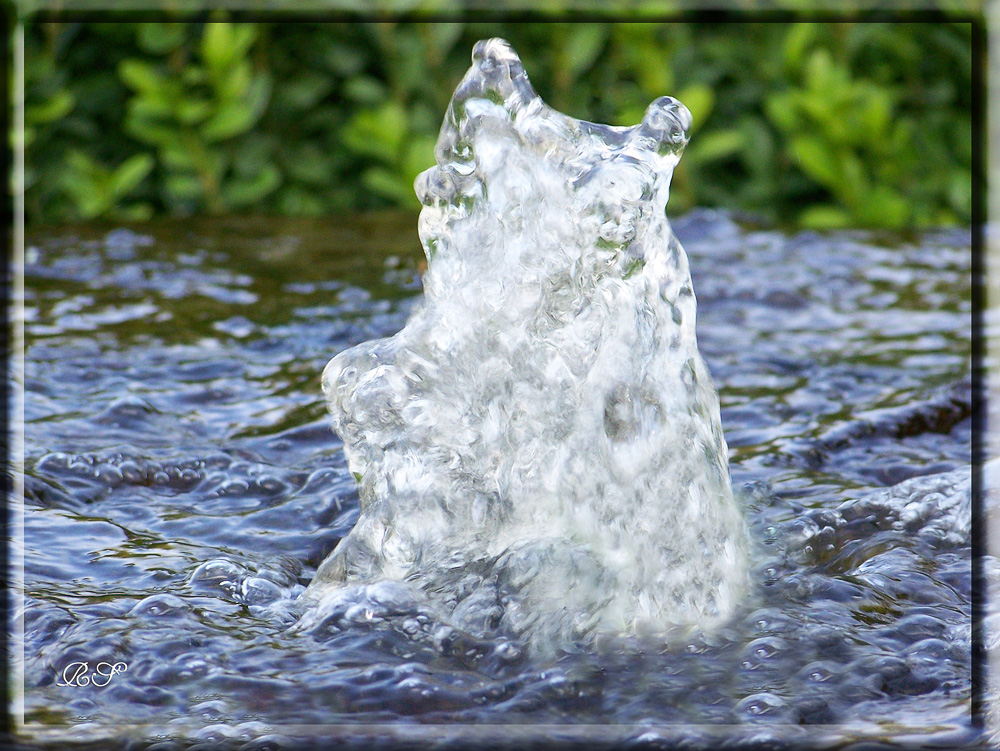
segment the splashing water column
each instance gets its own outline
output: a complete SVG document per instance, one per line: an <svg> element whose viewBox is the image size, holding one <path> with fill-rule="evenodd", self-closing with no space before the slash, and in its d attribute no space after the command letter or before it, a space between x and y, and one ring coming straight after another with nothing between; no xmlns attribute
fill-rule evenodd
<svg viewBox="0 0 1000 751"><path fill-rule="evenodd" d="M655 100L635 127L612 127L576 120L550 109L535 93L514 50L501 39L477 42L472 66L455 91L438 137L435 165L418 177L419 233L428 260L423 302L399 334L343 351L327 365L322 380L333 423L360 488L361 518L321 567L304 596L307 624L349 588L392 582L384 597L419 598L441 616L472 632L500 628L542 652L605 633L666 632L676 626L708 628L730 617L748 586L745 529L731 490L718 398L694 338L696 303L685 254L665 215L671 176L686 143L691 115L670 96Z"/></svg>

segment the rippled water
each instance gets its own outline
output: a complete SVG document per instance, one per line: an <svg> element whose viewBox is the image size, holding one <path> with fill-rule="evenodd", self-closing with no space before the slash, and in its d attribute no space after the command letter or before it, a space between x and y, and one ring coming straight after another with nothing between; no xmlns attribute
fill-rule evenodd
<svg viewBox="0 0 1000 751"><path fill-rule="evenodd" d="M333 614L317 632L293 632L294 598L358 517L358 498L338 441L328 427L318 379L328 359L342 349L401 329L420 291L414 216L373 216L318 223L235 219L39 231L27 240L26 265L24 580L24 734L36 738L181 736L199 741L230 739L251 749L318 734L363 744L367 739L432 738L454 745L534 738L584 738L654 747L662 741L783 739L841 746L863 738L971 745L980 737L970 722L970 550L967 507L970 454L970 255L968 231L949 231L909 237L856 233L791 235L736 223L724 214L698 211L673 223L689 255L699 305L698 342L720 394L733 481L745 506L755 546L752 589L746 605L723 632L667 650L643 640L538 660L507 640L473 638L418 612L389 612L375 591L365 604ZM127 664L106 686L63 686L66 666L77 661Z"/></svg>

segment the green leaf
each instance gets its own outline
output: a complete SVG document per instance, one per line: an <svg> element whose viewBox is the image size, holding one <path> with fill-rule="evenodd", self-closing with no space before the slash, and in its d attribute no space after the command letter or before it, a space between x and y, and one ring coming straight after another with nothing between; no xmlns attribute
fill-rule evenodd
<svg viewBox="0 0 1000 751"><path fill-rule="evenodd" d="M247 54L256 40L258 32L256 24L250 24L244 23L235 26L233 32L233 39L232 43L233 51L235 57L242 57Z"/></svg>
<svg viewBox="0 0 1000 751"><path fill-rule="evenodd" d="M112 190L116 198L121 199L134 189L150 172L154 165L154 160L151 155L143 153L131 157L119 166L111 175Z"/></svg>
<svg viewBox="0 0 1000 751"><path fill-rule="evenodd" d="M201 42L200 54L213 75L217 80L228 74L235 63L243 59L255 40L257 33L255 26L251 24L241 24L235 25L228 22L210 22L205 24Z"/></svg>
<svg viewBox="0 0 1000 751"><path fill-rule="evenodd" d="M147 221L154 215L153 207L147 203L140 203L138 204L131 204L127 206L115 208L112 213L120 221L134 222Z"/></svg>
<svg viewBox="0 0 1000 751"><path fill-rule="evenodd" d="M174 111L172 104L161 98L157 97L152 97L144 96L140 98L134 98L128 102L128 115L133 118L138 119L159 120L157 119L169 118L173 115Z"/></svg>
<svg viewBox="0 0 1000 751"><path fill-rule="evenodd" d="M246 132L252 127L256 119L255 114L249 106L240 102L233 102L222 107L199 127L199 133L205 141L211 143L221 141Z"/></svg>
<svg viewBox="0 0 1000 751"><path fill-rule="evenodd" d="M804 135L795 138L791 141L790 150L794 158L805 173L824 186L833 189L839 186L840 180L840 172L838 168L838 155L832 152L828 145L817 137Z"/></svg>
<svg viewBox="0 0 1000 751"><path fill-rule="evenodd" d="M171 52L179 47L184 41L187 24L172 22L159 22L155 23L142 23L138 24L137 42L142 50L148 53L162 55Z"/></svg>
<svg viewBox="0 0 1000 751"><path fill-rule="evenodd" d="M84 220L94 219L105 213L111 208L112 202L111 198L107 193L95 191L88 195L79 197L77 205L77 209Z"/></svg>
<svg viewBox="0 0 1000 751"><path fill-rule="evenodd" d="M785 38L783 46L783 62L787 70L796 71L801 68L805 50L812 44L816 37L817 25L812 22L791 23L791 27Z"/></svg>
<svg viewBox="0 0 1000 751"><path fill-rule="evenodd" d="M63 190L72 200L77 214L83 219L93 219L106 212L113 202L113 194L108 171L85 153L74 148L67 154L66 161L67 170L62 173L60 181Z"/></svg>
<svg viewBox="0 0 1000 751"><path fill-rule="evenodd" d="M175 173L167 176L165 180L165 186L167 191L170 196L178 200L187 201L200 198L203 193L203 186L201 181L196 175L180 173Z"/></svg>
<svg viewBox="0 0 1000 751"><path fill-rule="evenodd" d="M805 78L807 86L810 90L827 94L827 96L838 94L844 81L839 80L829 49L825 48L820 48L813 51L806 62L805 71Z"/></svg>
<svg viewBox="0 0 1000 751"><path fill-rule="evenodd" d="M82 151L77 149L72 149L67 155L66 160L71 172L76 173L72 178L92 182L101 169L92 159L89 155Z"/></svg>
<svg viewBox="0 0 1000 751"><path fill-rule="evenodd" d="M185 125L195 125L204 120L212 112L212 103L204 100L192 99L181 102L176 109L176 114L179 121Z"/></svg>
<svg viewBox="0 0 1000 751"><path fill-rule="evenodd" d="M894 190L884 185L878 185L866 194L859 218L865 225L898 229L906 226L910 213L908 202Z"/></svg>
<svg viewBox="0 0 1000 751"><path fill-rule="evenodd" d="M591 24L574 24L565 42L563 49L563 65L567 78L566 83L570 84L577 80L580 75L591 68L608 39L608 28L606 24Z"/></svg>
<svg viewBox="0 0 1000 751"><path fill-rule="evenodd" d="M949 204L963 216L970 217L972 202L972 185L971 174L965 170L957 169L952 173L948 183L947 193Z"/></svg>
<svg viewBox="0 0 1000 751"><path fill-rule="evenodd" d="M462 33L465 24L458 22L448 22L444 23L437 23L421 24L421 31L426 31L425 37L429 42L435 56L439 60L443 60L455 45Z"/></svg>
<svg viewBox="0 0 1000 751"><path fill-rule="evenodd" d="M224 75L213 79L213 83L218 99L225 101L236 101L246 94L250 86L252 75L252 66L248 60L237 60L229 67Z"/></svg>
<svg viewBox="0 0 1000 751"><path fill-rule="evenodd" d="M234 49L234 36L232 23L227 22L209 22L204 25L201 41L200 50L201 57L213 74L217 76L226 70L237 55Z"/></svg>
<svg viewBox="0 0 1000 751"><path fill-rule="evenodd" d="M257 175L248 180L231 179L225 184L222 190L222 197L228 207L233 208L240 207L256 203L274 191L281 184L281 173L275 165L267 164Z"/></svg>
<svg viewBox="0 0 1000 751"><path fill-rule="evenodd" d="M692 117L692 127L690 132L694 133L705 121L713 108L715 96L711 88L704 84L693 84L684 88L677 97L690 110Z"/></svg>
<svg viewBox="0 0 1000 751"><path fill-rule="evenodd" d="M246 99L247 105L253 114L255 122L261 117L266 109L270 99L272 83L270 76L266 74L259 74L254 76L250 83Z"/></svg>
<svg viewBox="0 0 1000 751"><path fill-rule="evenodd" d="M848 227L851 223L851 216L841 208L827 205L816 205L808 208L799 214L798 221L801 226L813 229L835 229Z"/></svg>
<svg viewBox="0 0 1000 751"><path fill-rule="evenodd" d="M849 112L851 105L842 97L836 97L834 92L814 91L809 90L795 92L795 100L798 110L806 115L815 124L819 124L827 133L835 136L838 140L842 140L842 134L847 131L843 126L845 112Z"/></svg>
<svg viewBox="0 0 1000 751"><path fill-rule="evenodd" d="M184 84L188 86L196 86L206 82L206 74L203 67L195 65L190 65L184 69L181 75L181 79Z"/></svg>
<svg viewBox="0 0 1000 751"><path fill-rule="evenodd" d="M125 123L125 131L135 139L148 144L164 147L174 147L183 148L182 138L177 126L172 124L168 125L157 121L136 115L134 111L130 111Z"/></svg>
<svg viewBox="0 0 1000 751"><path fill-rule="evenodd" d="M76 102L75 98L69 91L61 90L41 104L35 104L25 107L25 122L30 125L37 125L49 123L63 118L72 110Z"/></svg>
<svg viewBox="0 0 1000 751"><path fill-rule="evenodd" d="M356 113L347 124L341 133L344 144L356 154L378 158L388 162L395 162L398 158L401 145L407 133L407 121L406 114L401 105L394 101L389 101L376 110L363 110Z"/></svg>
<svg viewBox="0 0 1000 751"><path fill-rule="evenodd" d="M856 213L863 212L869 189L869 181L864 165L858 155L854 153L839 151L838 164L840 171L840 179L833 187L839 199Z"/></svg>
<svg viewBox="0 0 1000 751"><path fill-rule="evenodd" d="M381 167L374 167L365 171L362 177L362 184L370 191L380 196L390 199L398 205L405 205L409 203L416 203L416 198L411 185L405 177Z"/></svg>
<svg viewBox="0 0 1000 751"><path fill-rule="evenodd" d="M642 122L645 112L643 108L638 105L633 104L622 108L617 114L615 118L614 124L621 126L626 126L630 127Z"/></svg>
<svg viewBox="0 0 1000 751"><path fill-rule="evenodd" d="M862 122L863 132L857 134L857 140L862 143L873 143L877 145L885 138L889 130L893 105L892 96L887 90L871 87L859 115Z"/></svg>
<svg viewBox="0 0 1000 751"><path fill-rule="evenodd" d="M772 95L765 100L764 107L768 119L779 129L787 133L797 130L800 124L800 120L795 103L795 97L789 92Z"/></svg>
<svg viewBox="0 0 1000 751"><path fill-rule="evenodd" d="M437 139L428 135L420 135L409 142L403 164L403 175L411 184L417 175L435 164L434 151Z"/></svg>
<svg viewBox="0 0 1000 751"><path fill-rule="evenodd" d="M345 85L344 92L346 97L361 104L373 105L386 99L386 89L382 82L370 76L362 75L357 77L349 79Z"/></svg>
<svg viewBox="0 0 1000 751"><path fill-rule="evenodd" d="M701 163L725 158L737 153L744 148L745 137L743 132L735 129L728 129L707 132L703 134L688 147L684 160L690 164Z"/></svg>
<svg viewBox="0 0 1000 751"><path fill-rule="evenodd" d="M162 147L158 153L161 161L169 170L176 172L192 172L196 171L196 162L190 149L170 144Z"/></svg>
<svg viewBox="0 0 1000 751"><path fill-rule="evenodd" d="M164 79L155 66L144 61L132 58L122 61L119 66L119 75L123 82L138 93L155 95L162 93Z"/></svg>
<svg viewBox="0 0 1000 751"><path fill-rule="evenodd" d="M640 85L647 97L657 97L663 95L674 88L675 78L671 60L667 56L666 52L657 45L653 44L645 49L643 56L639 59L637 74Z"/></svg>
<svg viewBox="0 0 1000 751"><path fill-rule="evenodd" d="M282 189L276 198L279 212L283 214L297 216L321 216L329 212L329 207L312 191L292 187Z"/></svg>

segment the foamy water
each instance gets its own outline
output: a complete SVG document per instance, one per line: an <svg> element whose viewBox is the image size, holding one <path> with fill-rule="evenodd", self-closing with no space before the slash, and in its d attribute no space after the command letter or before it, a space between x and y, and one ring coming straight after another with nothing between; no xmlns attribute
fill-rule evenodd
<svg viewBox="0 0 1000 751"><path fill-rule="evenodd" d="M452 623L477 633L498 629L547 650L601 633L662 632L677 626L711 627L730 616L748 586L744 521L732 494L718 398L695 341L696 304L687 259L665 216L671 176L686 143L691 116L678 100L663 96L650 105L640 125L620 129L575 120L552 110L534 92L515 52L497 38L476 44L472 66L455 92L439 136L435 166L419 176L415 186L423 206L418 226L428 262L423 303L400 333L341 352L326 367L322 381L334 424L360 488L362 516L320 570L304 597L317 604L306 625L325 614L324 597L341 603L344 585L395 582L382 595L422 600Z"/></svg>

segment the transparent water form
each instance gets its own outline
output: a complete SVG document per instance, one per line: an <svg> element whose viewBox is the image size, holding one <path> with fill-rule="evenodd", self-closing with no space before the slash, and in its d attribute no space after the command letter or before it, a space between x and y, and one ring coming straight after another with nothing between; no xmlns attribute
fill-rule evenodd
<svg viewBox="0 0 1000 751"><path fill-rule="evenodd" d="M746 535L742 515L732 493L718 398L694 338L696 305L687 259L665 216L671 176L689 136L690 113L670 96L655 100L635 127L611 127L575 120L550 109L534 92L515 52L501 39L478 42L471 67L453 96L436 145L436 165L419 176L415 188L423 205L418 228L428 261L423 302L396 336L362 344L337 355L324 370L323 384L334 426L360 489L361 518L323 564L302 599L311 606L299 626L315 625L350 602L425 609L472 633L502 631L543 652L593 639L596 634L657 633L709 628L731 616L748 587Z"/></svg>

